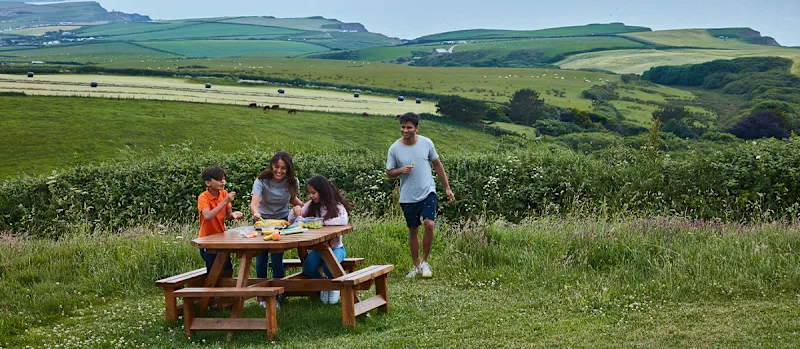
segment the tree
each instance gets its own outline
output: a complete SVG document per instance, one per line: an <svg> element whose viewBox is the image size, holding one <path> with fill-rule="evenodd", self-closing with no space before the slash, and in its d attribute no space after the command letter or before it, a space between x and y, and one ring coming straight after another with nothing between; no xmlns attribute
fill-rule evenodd
<svg viewBox="0 0 800 349"><path fill-rule="evenodd" d="M652 113L653 119L661 121L662 123L666 123L671 120L679 120L690 119L692 116L691 112L690 112L683 107L671 107L667 106L669 107L664 107Z"/></svg>
<svg viewBox="0 0 800 349"><path fill-rule="evenodd" d="M791 123L785 114L774 111L768 110L755 112L738 122L726 132L728 132L740 138L747 140L762 138L768 138L772 137L780 139L788 138L790 135Z"/></svg>
<svg viewBox="0 0 800 349"><path fill-rule="evenodd" d="M542 117L543 111L543 107L545 106L544 99L540 98L539 93L531 89L522 89L515 92L509 102L509 106L508 115L511 120L525 125L530 126Z"/></svg>
<svg viewBox="0 0 800 349"><path fill-rule="evenodd" d="M454 95L450 95L440 98L436 105L436 110L439 114L457 121L470 123L480 121L486 113L488 107L484 102L470 99Z"/></svg>

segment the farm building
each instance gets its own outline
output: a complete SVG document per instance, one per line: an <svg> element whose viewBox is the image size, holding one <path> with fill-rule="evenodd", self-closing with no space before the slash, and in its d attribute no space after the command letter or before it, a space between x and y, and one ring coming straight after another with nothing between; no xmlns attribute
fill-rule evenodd
<svg viewBox="0 0 800 349"><path fill-rule="evenodd" d="M431 53L434 54L447 54L450 52L446 49L442 48L434 48Z"/></svg>

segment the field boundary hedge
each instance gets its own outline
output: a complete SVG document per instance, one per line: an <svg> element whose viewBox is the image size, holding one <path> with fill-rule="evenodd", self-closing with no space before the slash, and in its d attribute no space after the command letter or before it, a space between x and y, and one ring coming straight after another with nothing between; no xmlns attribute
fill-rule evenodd
<svg viewBox="0 0 800 349"><path fill-rule="evenodd" d="M727 143L722 149L706 152L694 150L680 156L652 155L653 152L616 146L589 155L552 144L531 149L515 144L497 153L441 155L457 202L441 202L440 213L445 216L463 218L482 216L506 217L513 220L545 214L563 214L582 210L607 214L675 215L698 218L732 221L797 217L800 206L800 136L786 141L768 140L753 142ZM256 149L229 154L220 154L191 149L188 145L150 158L132 156L125 161L75 167L49 176L15 178L0 184L0 230L25 235L58 237L69 224L86 224L111 229L127 227L134 223L148 223L166 221L190 222L197 219L196 198L205 188L198 175L205 166L219 164L228 170L228 189L239 193L235 207L248 212L249 192L255 177L274 152ZM324 153L295 153L296 167L301 181L315 174L325 175L341 188L356 203L357 213L381 217L396 210L396 181L384 176L385 153L341 149Z"/></svg>

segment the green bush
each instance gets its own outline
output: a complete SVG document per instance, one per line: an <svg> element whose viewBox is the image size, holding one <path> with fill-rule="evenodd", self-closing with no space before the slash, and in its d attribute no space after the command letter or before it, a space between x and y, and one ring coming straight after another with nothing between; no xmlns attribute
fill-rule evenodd
<svg viewBox="0 0 800 349"><path fill-rule="evenodd" d="M733 142L738 140L738 138L732 134L723 132L719 132L711 131L713 132L708 132L704 134L699 139L704 140L718 142Z"/></svg>
<svg viewBox="0 0 800 349"><path fill-rule="evenodd" d="M718 150L692 146L691 142L679 139L663 141L665 149L682 149L679 156L668 156L638 150L646 143L646 135L626 138L605 133L563 135L559 141L578 151L554 145L528 147L512 136L498 152L482 154L441 154L457 202L441 202L440 213L446 217L503 216L514 220L533 215L601 209L605 212L622 212L646 215L659 214L678 214L694 217L734 220L768 217L777 218L797 217L800 206L800 165L800 139L732 143ZM178 149L153 158L132 158L122 162L80 166L47 176L17 178L0 184L0 230L29 235L59 237L69 224L80 224L114 230L140 222L178 221L189 222L197 219L196 198L205 188L198 175L205 166L219 164L228 170L228 188L239 193L235 207L248 212L249 192L254 178L263 168L273 152L255 149L231 154L218 154L189 149ZM294 153L299 178L304 179L316 174L324 174L355 202L358 213L382 216L397 208L392 195L397 181L384 176L385 153L344 149L325 153ZM610 159L593 155L594 150L620 155Z"/></svg>

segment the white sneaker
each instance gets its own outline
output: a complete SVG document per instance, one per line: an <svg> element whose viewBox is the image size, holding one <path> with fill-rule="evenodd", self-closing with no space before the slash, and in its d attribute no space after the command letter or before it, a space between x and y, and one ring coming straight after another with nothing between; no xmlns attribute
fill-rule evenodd
<svg viewBox="0 0 800 349"><path fill-rule="evenodd" d="M320 299L323 304L329 304L330 291L320 291Z"/></svg>
<svg viewBox="0 0 800 349"><path fill-rule="evenodd" d="M280 304L277 298L276 299L275 303L276 305L276 310L279 310L280 308ZM266 309L266 302L264 301L262 301L258 303L262 306L261 307Z"/></svg>
<svg viewBox="0 0 800 349"><path fill-rule="evenodd" d="M329 297L328 304L336 304L339 302L340 298L340 291L330 291L329 293Z"/></svg>
<svg viewBox="0 0 800 349"><path fill-rule="evenodd" d="M409 271L405 277L408 279L411 279L417 277L417 276L420 272L420 268L415 266Z"/></svg>
<svg viewBox="0 0 800 349"><path fill-rule="evenodd" d="M425 261L424 261L420 264L419 268L421 271L423 279L424 278L429 278L433 276L432 271L429 264Z"/></svg>

